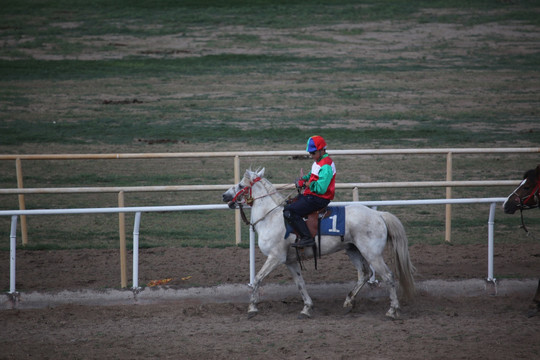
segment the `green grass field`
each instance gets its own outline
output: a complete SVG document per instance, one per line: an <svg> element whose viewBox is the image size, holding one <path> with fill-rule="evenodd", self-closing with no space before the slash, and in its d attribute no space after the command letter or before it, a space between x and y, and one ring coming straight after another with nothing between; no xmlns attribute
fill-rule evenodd
<svg viewBox="0 0 540 360"><path fill-rule="evenodd" d="M280 1L57 1L5 0L0 15L0 154L159 152L271 150L302 150L308 135L323 134L332 149L484 147L537 147L540 143L540 5L533 1ZM233 180L233 159L169 159L165 160L115 160L23 161L24 187L115 186L207 184L230 184ZM233 246L233 212L206 212L143 215L141 239L144 246ZM29 217L30 247L43 248L117 247L118 227L116 216ZM336 157L340 182L445 180L445 156L392 156ZM539 155L455 155L454 180L517 180L525 170L540 163ZM432 207L387 208L403 220L412 242L444 242L444 207ZM454 206L453 221L453 243L482 243L486 241L488 206ZM88 195L26 195L26 208L117 206L116 194ZM220 203L220 192L126 194L126 206L178 204ZM242 168L265 166L271 182L286 183L298 176L299 168L309 169L311 161L271 157L242 159ZM444 188L377 190L361 191L361 200L444 198ZM496 218L496 241L532 241L520 234L518 216L506 216L499 209ZM454 189L453 197L506 196L512 189L501 187L484 189ZM0 161L0 188L16 188L15 161ZM8 248L9 218L0 218L0 248ZM1 195L0 209L18 208L17 196ZM531 228L540 227L536 214L525 214ZM351 191L339 191L337 200L351 200ZM132 216L127 216L127 228L132 227Z"/></svg>

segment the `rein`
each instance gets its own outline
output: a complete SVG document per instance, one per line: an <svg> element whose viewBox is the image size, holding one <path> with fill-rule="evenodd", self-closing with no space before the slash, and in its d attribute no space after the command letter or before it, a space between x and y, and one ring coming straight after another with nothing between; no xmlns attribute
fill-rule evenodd
<svg viewBox="0 0 540 360"><path fill-rule="evenodd" d="M270 196L278 193L278 191L271 192L255 198L253 198L252 193L252 186L263 179L260 177L256 177L250 184L250 185L238 191L232 200L232 201L238 204L240 211L241 217L244 223L249 226L250 224L254 230L254 226L265 218L271 213L278 208L284 204L284 202L278 204L259 219L252 223L248 220L243 208L243 204L236 202L238 198L247 194L249 195L245 198L245 202L248 206L252 206L255 200ZM291 195L290 195L284 198L286 199Z"/></svg>
<svg viewBox="0 0 540 360"><path fill-rule="evenodd" d="M526 209L530 209L535 208L539 206L538 192L540 189L540 182L538 182L533 190L529 196L523 202L520 198L522 208ZM532 206L524 205L525 204L533 197L536 199L536 203L533 205Z"/></svg>
<svg viewBox="0 0 540 360"><path fill-rule="evenodd" d="M246 225L250 225L254 228L255 225L259 222L263 220L267 216L282 205L283 204L279 204L277 205L269 211L266 214L256 221L252 223L248 220L244 212L243 207L240 203L239 205L238 203L242 219Z"/></svg>
<svg viewBox="0 0 540 360"><path fill-rule="evenodd" d="M532 236L533 240L537 238L529 231L524 222L523 213L524 209L525 210L531 209L539 207L540 203L540 201L538 197L538 192L540 189L540 183L539 181L529 196L524 200L520 198L520 207L519 205L521 221L522 225L521 228L523 228L527 235L528 236ZM535 204L530 206L525 204L533 197L537 200Z"/></svg>
<svg viewBox="0 0 540 360"><path fill-rule="evenodd" d="M521 221L522 224L521 229L522 227L527 235L527 236L531 236L532 238L536 240L536 238L527 228L524 222L523 213L523 209L520 209Z"/></svg>
<svg viewBox="0 0 540 360"><path fill-rule="evenodd" d="M246 194L247 193L248 195L246 199L246 203L251 206L251 205L255 199L253 199L252 194L252 188L254 184L262 180L259 176L251 182L249 186L243 188L237 192L232 200L232 202L237 202L238 197L240 197Z"/></svg>

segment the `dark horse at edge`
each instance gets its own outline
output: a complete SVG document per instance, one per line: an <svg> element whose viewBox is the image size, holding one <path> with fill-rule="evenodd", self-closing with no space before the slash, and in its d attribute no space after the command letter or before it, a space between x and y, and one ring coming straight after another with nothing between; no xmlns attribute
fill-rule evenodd
<svg viewBox="0 0 540 360"><path fill-rule="evenodd" d="M540 197L539 193L540 187L540 163L535 169L531 169L525 172L521 183L508 197L503 206L504 212L508 214L514 214L519 209L521 213L522 211L540 207ZM538 285L531 307L531 311L529 315L533 316L540 313L540 279ZM522 224L525 231L529 233L523 222L523 216L522 218Z"/></svg>

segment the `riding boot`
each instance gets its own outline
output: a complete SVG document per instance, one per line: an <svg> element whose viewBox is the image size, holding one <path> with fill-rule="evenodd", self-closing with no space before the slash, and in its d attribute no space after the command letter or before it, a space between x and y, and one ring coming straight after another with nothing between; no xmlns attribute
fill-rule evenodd
<svg viewBox="0 0 540 360"><path fill-rule="evenodd" d="M302 217L296 217L292 225L295 230L299 233L300 237L299 241L291 245L294 247L302 248L306 247L310 247L315 245L315 241L310 232L305 221L304 221Z"/></svg>

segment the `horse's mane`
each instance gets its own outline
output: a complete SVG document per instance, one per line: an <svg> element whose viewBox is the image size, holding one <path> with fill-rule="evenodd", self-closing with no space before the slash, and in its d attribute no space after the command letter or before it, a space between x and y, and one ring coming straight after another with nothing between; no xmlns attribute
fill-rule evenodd
<svg viewBox="0 0 540 360"><path fill-rule="evenodd" d="M527 171L526 171L523 177L523 179L526 179L530 181L536 182L537 176L538 175L536 169L531 169Z"/></svg>
<svg viewBox="0 0 540 360"><path fill-rule="evenodd" d="M276 204L277 205L283 204L285 200L285 198L282 194L277 191L275 187L268 179L264 178L262 179L263 181L262 182L265 188L270 195L272 199Z"/></svg>
<svg viewBox="0 0 540 360"><path fill-rule="evenodd" d="M276 204L277 205L284 203L286 197L279 193L275 187L267 178L263 177L261 182L272 199ZM255 170L252 170L250 166L250 168L246 170L250 173L251 180L253 180L258 174L261 170L261 168L260 167Z"/></svg>

